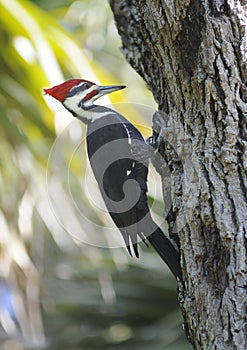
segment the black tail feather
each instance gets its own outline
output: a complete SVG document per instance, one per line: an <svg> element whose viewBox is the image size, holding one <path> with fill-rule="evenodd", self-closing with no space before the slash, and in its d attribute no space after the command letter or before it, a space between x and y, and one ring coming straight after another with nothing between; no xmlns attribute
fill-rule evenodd
<svg viewBox="0 0 247 350"><path fill-rule="evenodd" d="M182 273L179 260L179 254L178 252L170 241L164 234L161 229L157 227L157 228L151 235L147 236L147 239L157 252L165 263L166 263L171 271L175 277L180 279L181 282L182 280Z"/></svg>
<svg viewBox="0 0 247 350"><path fill-rule="evenodd" d="M127 249L130 255L131 256L132 256L132 252L131 248L133 247L134 253L137 258L139 258L139 255L138 246L136 242L132 243L130 235L126 232L127 231L121 230L121 233L125 243ZM131 240L131 244L130 242Z"/></svg>
<svg viewBox="0 0 247 350"><path fill-rule="evenodd" d="M136 257L139 258L139 254L138 247L137 243L133 243L133 247L135 254Z"/></svg>

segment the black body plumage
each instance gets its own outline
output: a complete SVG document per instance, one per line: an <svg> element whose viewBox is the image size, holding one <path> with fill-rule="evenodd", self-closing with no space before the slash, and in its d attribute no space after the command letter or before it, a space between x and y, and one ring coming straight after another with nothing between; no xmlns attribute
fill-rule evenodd
<svg viewBox="0 0 247 350"><path fill-rule="evenodd" d="M73 116L79 119L87 125L87 147L90 163L108 211L114 222L119 229L123 237L129 253L132 254L132 247L137 257L139 257L137 242L139 238L145 242L149 241L176 277L182 280L182 275L179 260L179 253L170 241L152 219L147 200L147 188L148 158L153 152L152 146L146 144L140 132L127 120L121 115L109 108L95 105L94 101L104 95L125 88L125 86L101 86L84 79L71 79L63 83L44 90L49 95L61 102L65 108L71 112Z"/></svg>
<svg viewBox="0 0 247 350"><path fill-rule="evenodd" d="M101 107L102 111L109 111L105 115L88 124L87 135L87 150L93 172L97 181L103 198L110 215L116 225L119 229L123 237L130 254L132 245L136 256L139 257L137 242L139 236L143 241L148 240L169 267L173 274L181 280L181 270L179 262L179 255L174 246L152 219L148 205L147 198L147 189L148 159L139 161L139 157L145 150L148 147L139 131L127 120L122 116L114 111Z"/></svg>

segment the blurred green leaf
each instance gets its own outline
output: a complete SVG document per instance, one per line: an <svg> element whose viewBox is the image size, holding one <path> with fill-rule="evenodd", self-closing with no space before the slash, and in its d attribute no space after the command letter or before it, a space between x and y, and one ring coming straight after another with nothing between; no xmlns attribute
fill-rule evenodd
<svg viewBox="0 0 247 350"><path fill-rule="evenodd" d="M85 149L83 142L85 128L78 123L71 125L62 132L70 118L58 104L43 95L43 88L72 77L84 77L107 84L120 82L131 86L126 92L113 97L111 102L131 120L141 126L145 135L151 133L146 125L151 125L151 113L154 103L140 78L132 71L119 52L120 43L107 2L100 0L88 0L74 1L68 0L50 1L0 0L1 61L0 100L1 123L0 134L0 295L0 337L2 349L20 349L45 348L51 350L60 349L125 349L189 349L182 330L182 321L178 306L175 281L163 263L150 248L143 248L140 259L130 258L123 248L101 249L87 243L94 239L101 239L105 246L109 244L105 229L111 222L107 214L96 211L83 181L87 168ZM143 116L142 109L130 104L137 101L148 106L148 119ZM154 202L153 193L150 200L156 214L160 213L158 201ZM90 183L93 198L98 195L91 178ZM64 230L68 223L72 226L73 230ZM75 235L80 229L81 235Z"/></svg>

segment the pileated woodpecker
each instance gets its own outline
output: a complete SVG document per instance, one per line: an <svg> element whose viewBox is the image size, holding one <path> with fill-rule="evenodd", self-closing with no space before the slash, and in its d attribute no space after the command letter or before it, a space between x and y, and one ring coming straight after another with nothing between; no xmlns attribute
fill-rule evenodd
<svg viewBox="0 0 247 350"><path fill-rule="evenodd" d="M79 79L72 79L51 88L44 89L45 93L60 101L67 110L75 117L87 124L87 150L91 166L107 208L111 217L123 236L127 248L131 256L132 247L136 256L139 257L137 242L138 237L144 241L148 240L170 269L176 278L182 279L178 252L170 241L152 219L146 197L147 187L148 159L145 155L148 146L139 131L124 117L112 109L94 104L95 100L104 95L125 88L125 86L99 86L87 80Z"/></svg>

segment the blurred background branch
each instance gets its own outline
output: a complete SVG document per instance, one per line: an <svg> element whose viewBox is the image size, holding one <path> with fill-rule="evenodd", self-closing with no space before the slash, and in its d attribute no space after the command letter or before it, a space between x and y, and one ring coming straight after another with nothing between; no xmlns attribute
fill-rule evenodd
<svg viewBox="0 0 247 350"><path fill-rule="evenodd" d="M122 83L130 86L127 92L113 97L112 103L139 127L146 137L150 132L151 117L155 105L143 82L123 59L119 50L120 43L107 1L95 0L71 1L67 0L45 1L34 1L0 0L1 62L0 99L1 117L0 140L0 311L0 349L26 349L34 348L57 349L169 349L184 349L188 348L182 329L176 294L176 283L161 260L149 249L143 249L140 260L130 258L122 248L106 249L95 247L98 239L103 247L113 246L106 232L109 226L114 230L108 215L93 206L87 188L83 184L83 176L87 175L87 166L83 141L84 127L72 119L57 103L43 96L42 89L72 77L81 77L106 84ZM156 203L153 207L156 215L162 215L161 195L158 190ZM79 208L79 213L71 205L71 195ZM150 183L157 187L157 176L153 175ZM91 195L98 196L96 187ZM89 176L90 186L95 185ZM86 218L84 222L81 212Z"/></svg>

